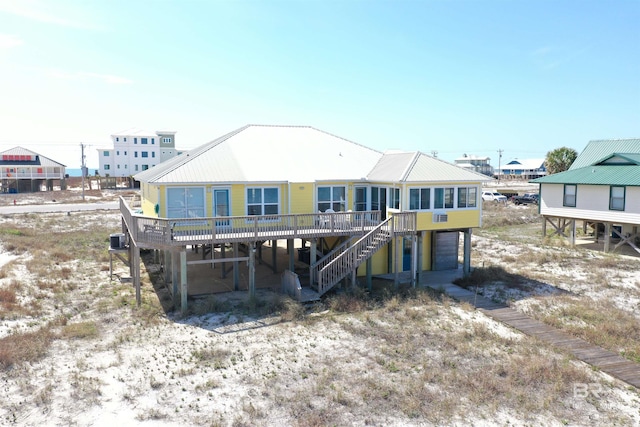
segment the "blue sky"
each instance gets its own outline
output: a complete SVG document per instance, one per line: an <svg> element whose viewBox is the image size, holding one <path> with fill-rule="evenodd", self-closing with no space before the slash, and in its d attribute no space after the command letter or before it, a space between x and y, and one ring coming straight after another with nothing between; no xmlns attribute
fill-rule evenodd
<svg viewBox="0 0 640 427"><path fill-rule="evenodd" d="M76 169L80 164L80 142L88 144L87 166L97 168L96 148L110 146L110 134L132 127L153 130L175 130L178 147L193 148L248 123L309 125L377 149L419 150L451 162L465 153L491 157L493 166L498 166L498 149L503 150L502 162L517 158L543 158L547 151L566 145L580 152L591 139L640 137L640 0L598 1L415 0L411 1L301 1L55 0L0 0L0 150L23 145Z"/></svg>

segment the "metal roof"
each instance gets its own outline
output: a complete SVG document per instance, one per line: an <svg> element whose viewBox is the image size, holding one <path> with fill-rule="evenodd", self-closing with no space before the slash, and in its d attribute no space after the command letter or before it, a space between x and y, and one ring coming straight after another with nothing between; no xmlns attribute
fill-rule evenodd
<svg viewBox="0 0 640 427"><path fill-rule="evenodd" d="M447 162L420 152L396 152L392 153L385 153L367 176L368 181L393 182L442 182L465 181L487 181L491 180L487 176Z"/></svg>
<svg viewBox="0 0 640 427"><path fill-rule="evenodd" d="M162 183L193 183L216 182L221 183L244 182L310 182L326 180L359 180L367 175L383 153L308 126L280 126L248 125L136 175L135 178L143 182Z"/></svg>
<svg viewBox="0 0 640 427"><path fill-rule="evenodd" d="M418 152L384 153L308 126L282 126L248 125L136 175L134 179L150 183L187 183L282 182L310 182L336 180L358 181L363 180L386 182L417 182L488 181L487 176L461 168L449 163Z"/></svg>
<svg viewBox="0 0 640 427"><path fill-rule="evenodd" d="M1 152L0 153L0 160L2 155L24 155L37 156L37 160L33 162L29 162L29 164L34 165L38 165L48 167L67 167L63 164L55 161L47 157L25 148L21 147L14 147L14 148ZM16 165L25 164L24 160L23 162L10 161L2 161L1 164L4 165Z"/></svg>
<svg viewBox="0 0 640 427"><path fill-rule="evenodd" d="M620 139L598 140L590 141L582 152L578 156L570 168L570 170L577 169L595 164L613 153L640 153L640 139L636 138L634 139Z"/></svg>
<svg viewBox="0 0 640 427"><path fill-rule="evenodd" d="M640 186L640 165L596 165L576 169L572 169L533 180L530 182L545 184L573 184L598 185Z"/></svg>

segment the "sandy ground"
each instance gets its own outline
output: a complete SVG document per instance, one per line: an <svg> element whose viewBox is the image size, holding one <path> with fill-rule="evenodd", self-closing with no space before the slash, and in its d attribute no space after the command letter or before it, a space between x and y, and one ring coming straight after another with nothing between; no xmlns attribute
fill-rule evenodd
<svg viewBox="0 0 640 427"><path fill-rule="evenodd" d="M357 321L346 315L336 316L323 309L311 310L304 321L293 321L276 316L252 317L236 313L207 313L183 317L176 313L153 310L161 296L148 284L143 290L144 307L140 310L131 307L133 293L130 285L109 280L104 261L82 264L72 279L77 284L63 300L45 297L40 315L11 317L0 320L0 338L36 329L62 313L71 322L96 322L98 333L88 339L56 339L44 359L0 371L0 425L110 426L117 425L181 426L318 425L550 425L640 425L640 398L638 391L579 364L599 388L605 383L604 400L566 398L569 417L560 418L550 413L523 414L518 408L470 408L466 416L434 422L411 418L396 411L386 413L366 407L366 401L340 400L340 382L334 375L352 375L356 380L381 375L373 341L353 333L352 324ZM526 306L528 299L565 289L590 294L595 298L610 298L640 318L638 270L617 274L611 286L594 287L581 280L580 266L563 265L550 267L559 279L533 285L525 292L509 294L498 286L483 288L483 294L514 301L517 306ZM452 331L466 330L475 325L485 325L496 334L506 339L521 340L526 337L473 311L452 304L429 320ZM7 272L0 285L4 286L19 277L24 286L23 298L29 298L29 290L40 292L25 266L29 261L29 254L15 255L2 251L0 265ZM474 236L473 264L497 263L504 254L514 250L526 250L486 236ZM117 230L119 219L117 211L94 214L81 214L85 227L107 222ZM60 229L71 226L63 222L60 214L42 214L52 221L60 221ZM0 219L0 227L10 226L15 219L8 216ZM116 263L116 274L127 276L127 267ZM24 196L21 202L43 202L37 197ZM431 358L438 360L440 349L428 349ZM326 401L326 389L331 389L335 401ZM327 366L335 367L336 372L326 371ZM586 256L602 256L587 251ZM459 404L464 405L464 391Z"/></svg>

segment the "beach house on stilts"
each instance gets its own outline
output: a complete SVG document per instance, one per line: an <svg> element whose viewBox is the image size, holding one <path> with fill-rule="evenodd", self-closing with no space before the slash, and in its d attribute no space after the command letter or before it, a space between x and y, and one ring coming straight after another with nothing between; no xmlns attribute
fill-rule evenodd
<svg viewBox="0 0 640 427"><path fill-rule="evenodd" d="M385 275L397 281L401 274L416 285L423 270L458 269L459 246L462 239L463 271L469 273L472 229L481 226L481 204L479 198L482 183L487 177L419 152L381 152L308 126L280 126L248 125L134 176L140 183L140 201L121 200L122 225L130 254L132 277L139 291L140 249L153 249L164 265L168 287L184 312L187 308L187 299L194 291L189 283L192 271L199 266L233 265L233 290L245 289L252 294L260 284L255 281L256 262L262 261L261 247L267 242L275 249L278 242L286 243L289 264L282 275L282 288L299 300L317 299L343 280L370 284L373 275ZM294 274L295 246L308 265L308 274ZM202 259L188 259L187 252L195 248L202 254Z"/></svg>

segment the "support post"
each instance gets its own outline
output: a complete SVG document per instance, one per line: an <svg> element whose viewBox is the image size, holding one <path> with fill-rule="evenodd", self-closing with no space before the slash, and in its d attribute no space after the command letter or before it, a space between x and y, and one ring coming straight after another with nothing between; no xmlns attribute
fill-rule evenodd
<svg viewBox="0 0 640 427"><path fill-rule="evenodd" d="M463 271L463 276L468 277L470 273L471 257L471 242L472 230L473 229L469 228L464 231L464 240Z"/></svg>
<svg viewBox="0 0 640 427"><path fill-rule="evenodd" d="M412 242L411 257L411 285L414 289L417 284L417 235L413 234L411 237Z"/></svg>
<svg viewBox="0 0 640 427"><path fill-rule="evenodd" d="M547 220L545 216L543 216L542 219L542 235L543 239L546 238L547 232Z"/></svg>
<svg viewBox="0 0 640 427"><path fill-rule="evenodd" d="M317 239L311 239L310 242L310 265L314 264L317 260Z"/></svg>
<svg viewBox="0 0 640 427"><path fill-rule="evenodd" d="M171 252L168 250L164 250L164 279L166 284L170 283L171 275L171 258L172 260Z"/></svg>
<svg viewBox="0 0 640 427"><path fill-rule="evenodd" d="M604 231L604 252L607 253L609 252L610 248L611 223L609 222L605 222L604 225L605 226Z"/></svg>
<svg viewBox="0 0 640 427"><path fill-rule="evenodd" d="M287 245L288 261L289 259L288 265L288 269L292 272L296 271L295 270L295 259L294 240L292 239L287 239ZM274 267L275 265L275 255L274 253ZM275 273L275 268L274 271Z"/></svg>
<svg viewBox="0 0 640 427"><path fill-rule="evenodd" d="M133 245L133 257L132 261L133 269L133 278L136 294L136 303L139 308L141 304L141 297L140 268L140 250L138 246Z"/></svg>
<svg viewBox="0 0 640 427"><path fill-rule="evenodd" d="M399 285L400 280L399 279L399 273L400 275L399 267L399 263L398 261L400 257L401 260L401 255L399 256L399 251L401 251L403 247L403 245L399 243L398 242L399 239L402 239L402 237L398 238L399 237L394 237L394 242L395 244L393 257L394 255L394 286L397 288Z"/></svg>
<svg viewBox="0 0 640 427"><path fill-rule="evenodd" d="M366 279L367 289L372 292L372 260L370 256L366 261Z"/></svg>
<svg viewBox="0 0 640 427"><path fill-rule="evenodd" d="M575 247L576 243L576 221L575 219L571 219L570 230L570 234L569 238L571 246L571 247Z"/></svg>
<svg viewBox="0 0 640 427"><path fill-rule="evenodd" d="M174 305L177 305L178 288L179 278L179 266L178 262L179 262L178 254L172 251L171 255L171 259L172 291L172 296L174 300Z"/></svg>
<svg viewBox="0 0 640 427"><path fill-rule="evenodd" d="M271 250L272 259L271 261L273 273L277 273L278 272L277 265L277 240L272 240L271 247L272 245L272 252ZM287 241L287 254L288 252L290 258L289 267L290 270L293 271L291 260L291 258L293 255L293 251L290 247L290 242L292 242L290 238Z"/></svg>
<svg viewBox="0 0 640 427"><path fill-rule="evenodd" d="M181 292L180 290L181 298L181 311L184 315L187 310L188 284L187 286L187 271L186 252L186 248L183 247L180 253L180 284Z"/></svg>
<svg viewBox="0 0 640 427"><path fill-rule="evenodd" d="M255 243L249 243L249 294L250 298L255 298L255 262L256 248Z"/></svg>
<svg viewBox="0 0 640 427"><path fill-rule="evenodd" d="M418 250L417 259L417 272L418 278L417 276L418 285L421 281L422 275L424 269L423 264L423 252L424 238L427 231L421 231L418 235L417 252Z"/></svg>
<svg viewBox="0 0 640 427"><path fill-rule="evenodd" d="M223 259L226 258L226 244L221 242L220 246L221 256ZM227 271L226 266L226 262L223 262L221 266L221 271L222 269L221 276L223 280L224 278L225 280ZM212 242L211 249L211 259L213 260L215 257L215 250L214 245ZM212 269L215 264L213 262L212 264Z"/></svg>
<svg viewBox="0 0 640 427"><path fill-rule="evenodd" d="M233 262L233 272L234 290L237 291L239 290L239 261L237 261L238 256L239 252L239 244L240 243L237 242L233 243L233 256L237 260Z"/></svg>

